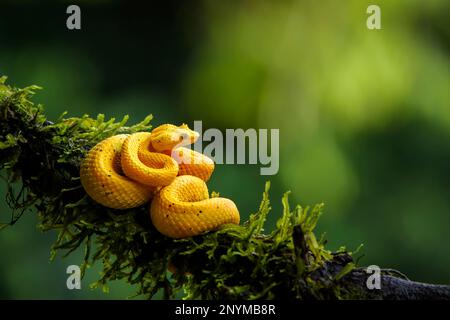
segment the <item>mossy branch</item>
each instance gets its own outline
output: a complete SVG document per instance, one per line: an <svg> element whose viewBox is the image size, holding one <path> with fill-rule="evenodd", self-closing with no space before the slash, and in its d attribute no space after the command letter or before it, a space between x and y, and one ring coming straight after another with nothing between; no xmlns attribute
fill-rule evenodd
<svg viewBox="0 0 450 320"><path fill-rule="evenodd" d="M151 224L147 207L121 211L109 209L94 202L85 193L79 181L79 164L86 152L99 141L114 134L150 130L150 115L140 123L126 127L127 117L118 122L114 119L106 120L103 114L94 119L86 115L80 118L66 118L64 114L54 122L48 121L43 112L43 107L30 101L38 86L31 86L23 89L13 88L5 84L6 78L0 79L0 169L7 186L6 202L12 210L11 218L2 224L1 228L15 224L25 211L31 209L39 215L39 226L43 231L58 230L58 235L52 250L52 258L58 250L69 254L83 245L85 250L81 273L98 260L103 266L102 276L93 286L101 286L107 291L109 281L121 279L139 286L138 294L150 298L162 290L164 298L174 298L184 294L185 299L361 299L450 298L450 287L416 283L405 279L389 270L383 270L381 290L368 290L366 284L367 275L362 268L357 268L350 253L344 249L334 252L325 249L325 239L317 240L314 231L323 206L289 208L288 193L283 196L283 212L273 232L264 233L264 224L270 209L269 186L267 182L259 209L241 226L228 225L217 231L186 239L174 240L161 235Z"/></svg>

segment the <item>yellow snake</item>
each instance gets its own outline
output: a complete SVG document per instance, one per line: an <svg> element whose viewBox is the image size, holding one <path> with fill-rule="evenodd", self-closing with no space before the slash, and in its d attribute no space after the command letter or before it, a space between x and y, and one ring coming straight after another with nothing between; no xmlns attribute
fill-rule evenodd
<svg viewBox="0 0 450 320"><path fill-rule="evenodd" d="M80 174L81 182L88 195L97 202L104 206L115 209L127 209L140 206L150 201L150 217L157 230L168 237L181 238L197 235L207 231L214 230L224 224L230 223L239 224L240 219L239 212L233 201L225 198L216 197L210 198L206 184L214 169L214 163L209 157L183 146L194 143L199 137L198 133L189 129L187 125L175 126L168 123L155 128L152 132L140 132L129 135L124 134L112 136L100 142L91 149L81 163Z"/></svg>

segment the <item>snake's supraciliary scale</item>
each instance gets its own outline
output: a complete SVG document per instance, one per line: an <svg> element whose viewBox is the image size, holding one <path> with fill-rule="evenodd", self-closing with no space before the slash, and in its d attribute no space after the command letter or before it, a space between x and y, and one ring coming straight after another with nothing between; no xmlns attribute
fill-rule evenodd
<svg viewBox="0 0 450 320"><path fill-rule="evenodd" d="M198 133L189 129L187 125L177 126L165 123L149 132L140 132L129 135L115 135L100 142L89 151L82 162L80 172L81 182L88 195L101 205L115 209L128 209L149 203L150 218L157 230L168 237L181 238L198 235L204 232L214 230L225 224L239 224L240 219L239 212L234 202L228 199L219 197L210 197L206 183L214 170L214 163L212 159L200 153L185 147L195 142L200 137Z"/></svg>

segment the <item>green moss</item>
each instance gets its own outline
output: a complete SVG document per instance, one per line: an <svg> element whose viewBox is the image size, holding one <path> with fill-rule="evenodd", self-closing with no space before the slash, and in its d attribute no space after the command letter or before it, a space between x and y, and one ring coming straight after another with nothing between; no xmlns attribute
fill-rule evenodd
<svg viewBox="0 0 450 320"><path fill-rule="evenodd" d="M22 89L7 87L4 76L0 81L0 165L8 187L7 201L14 213L10 221L1 225L5 227L15 223L25 210L32 209L39 215L39 227L45 231L56 229L59 233L52 250L53 258L59 250L67 255L82 246L86 249L81 272L98 260L103 264L102 276L92 287L102 286L106 292L109 281L124 279L129 283L140 285L137 294L150 298L162 289L165 298L174 298L182 293L185 299L304 299L329 297L338 298L344 295L337 285L340 279L355 267L352 262L345 262L336 273L327 272L327 265L338 255L346 255L345 250L335 254L325 249L324 239L317 241L314 230L323 208L322 204L304 208L300 206L290 209L287 192L282 198L283 211L274 231L268 234L263 231L266 218L270 211L269 189L271 184L266 184L259 210L250 216L249 220L240 226L228 225L217 231L186 239L174 240L161 235L152 226L146 206L128 210L113 210L97 204L88 197L80 184L79 173L80 161L89 149L104 138L117 134L150 130L150 115L140 123L132 126L126 126L128 116L117 123L114 119L106 120L103 114L93 118L85 115L80 118L65 118L65 113L55 122L48 121L43 112L43 106L34 104L30 99L39 87L33 86ZM177 269L175 275L168 271L169 263L172 270Z"/></svg>

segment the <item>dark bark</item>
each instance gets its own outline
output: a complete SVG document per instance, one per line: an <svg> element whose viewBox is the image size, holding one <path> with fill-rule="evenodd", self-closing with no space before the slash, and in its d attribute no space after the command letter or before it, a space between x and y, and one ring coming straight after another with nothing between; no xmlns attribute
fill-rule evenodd
<svg viewBox="0 0 450 320"><path fill-rule="evenodd" d="M366 283L369 274L363 269L358 268L354 270L347 275L343 277L342 281L344 286L350 290L359 292L361 296L370 299L397 300L450 300L450 286L446 285L438 285L416 282L394 276L387 274L381 274L381 280L380 289L368 289Z"/></svg>

